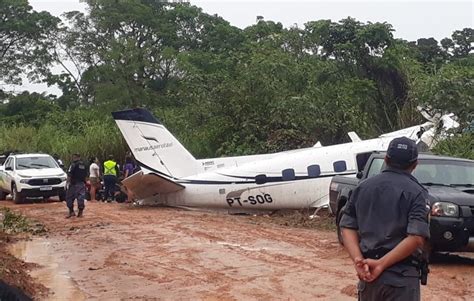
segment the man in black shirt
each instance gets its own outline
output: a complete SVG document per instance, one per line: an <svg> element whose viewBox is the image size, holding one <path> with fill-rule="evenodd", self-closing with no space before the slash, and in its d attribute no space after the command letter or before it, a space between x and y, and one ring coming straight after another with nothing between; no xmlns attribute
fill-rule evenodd
<svg viewBox="0 0 474 301"><path fill-rule="evenodd" d="M413 255L419 253L425 241L429 236L428 214L430 209L426 190L411 174L416 167L418 154L415 142L402 136L391 141L385 159L387 167L381 174L369 178L358 185L354 190L344 210L344 214L340 221L344 244L354 262L356 271L360 280L358 288L359 294L359 300L420 300L420 273L417 262Z"/></svg>
<svg viewBox="0 0 474 301"><path fill-rule="evenodd" d="M73 161L70 166L68 170L68 188L66 194L66 200L69 213L65 218L69 218L75 216L74 207L74 200L77 199L78 207L79 211L78 213L78 217L82 217L85 206L84 202L85 196L85 180L87 176L87 171L86 166L81 159L79 154L73 154L72 159Z"/></svg>

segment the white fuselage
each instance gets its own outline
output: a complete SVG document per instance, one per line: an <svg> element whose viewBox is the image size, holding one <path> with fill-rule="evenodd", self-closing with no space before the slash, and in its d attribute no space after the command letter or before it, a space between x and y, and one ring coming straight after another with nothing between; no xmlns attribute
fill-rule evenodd
<svg viewBox="0 0 474 301"><path fill-rule="evenodd" d="M429 122L390 133L384 134L377 138L363 141L354 133L349 134L354 142L322 147L318 142L314 147L270 154L196 160L188 150L168 131L164 125L145 109L137 108L112 113L114 118L143 172L123 181L124 185L139 198L172 206L207 207L214 208L266 210L307 208L326 206L329 201L329 183L334 175L354 176L362 167L357 165L357 154L386 150L389 143L393 138L403 136L422 142L430 148L435 142L436 127L433 122Z"/></svg>
<svg viewBox="0 0 474 301"><path fill-rule="evenodd" d="M267 155L232 158L222 158L199 160L208 166L215 166L211 170L177 180L185 189L176 192L157 195L151 199L162 204L173 206L185 206L194 207L199 206L216 208L220 207L232 209L250 209L269 210L285 208L291 209L317 207L327 205L329 201L328 190L329 184L333 176L337 174L354 176L357 172L356 154L386 149L392 137L388 137L318 148L308 148L295 151L278 153ZM320 173L311 175L308 171L308 166L319 166ZM257 175L265 175L266 179L263 184L257 184L255 180ZM345 168L335 169L334 162L345 162ZM282 173L285 170L290 170L286 178ZM294 169L294 178L290 171Z"/></svg>

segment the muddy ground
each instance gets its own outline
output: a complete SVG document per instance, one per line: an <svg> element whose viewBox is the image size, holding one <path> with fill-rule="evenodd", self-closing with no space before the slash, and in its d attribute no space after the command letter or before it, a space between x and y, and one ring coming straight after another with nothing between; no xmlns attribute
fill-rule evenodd
<svg viewBox="0 0 474 301"><path fill-rule="evenodd" d="M48 292L46 287L44 286L38 281L34 279L29 275L28 271L39 267L35 264L25 262L15 257L8 252L8 245L13 244L22 239L26 239L24 237L18 238L6 234L0 231L0 290L10 290L10 288L17 288L27 296L37 296L40 298L46 297Z"/></svg>
<svg viewBox="0 0 474 301"><path fill-rule="evenodd" d="M268 300L355 300L355 286L356 278L350 259L339 245L326 217L310 222L312 229L300 227L280 216L234 216L213 212L189 211L170 208L134 207L124 204L88 203L85 217L66 220L64 203L48 203L15 205L10 202L1 202L0 206L7 206L43 223L48 230L47 234L10 246L9 250L18 257L27 261L39 263L44 268L29 268L38 282L50 288L51 294L46 298L40 295L35 298L49 300ZM474 300L474 255L440 255L432 266L428 286L422 288L423 300Z"/></svg>

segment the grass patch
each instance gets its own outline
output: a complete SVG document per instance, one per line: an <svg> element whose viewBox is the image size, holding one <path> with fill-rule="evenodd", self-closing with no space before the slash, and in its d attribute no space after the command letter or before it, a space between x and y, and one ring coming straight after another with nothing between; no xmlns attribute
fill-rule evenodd
<svg viewBox="0 0 474 301"><path fill-rule="evenodd" d="M0 231L7 234L11 234L26 233L24 232L35 234L40 234L46 232L46 228L42 224L38 223L34 223L22 215L17 213L13 211L9 208L0 208Z"/></svg>

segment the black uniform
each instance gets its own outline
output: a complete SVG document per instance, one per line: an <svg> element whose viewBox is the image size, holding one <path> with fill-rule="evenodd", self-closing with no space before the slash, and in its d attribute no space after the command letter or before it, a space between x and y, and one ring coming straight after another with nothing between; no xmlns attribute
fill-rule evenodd
<svg viewBox="0 0 474 301"><path fill-rule="evenodd" d="M360 238L359 246L365 258L380 258L398 245L408 234L422 236L429 239L429 225L428 221L429 205L426 190L412 175L405 171L393 168L388 168L380 174L363 181L353 192L344 210L344 214L340 222L341 227L358 230ZM360 299L376 300L383 296L383 300L416 300L420 298L419 271L408 259L394 265L383 272L375 281L368 283L359 281L359 295Z"/></svg>
<svg viewBox="0 0 474 301"><path fill-rule="evenodd" d="M87 176L87 170L86 166L82 160L75 160L70 166L68 170L68 175L70 178L70 184L67 191L66 196L67 207L69 208L70 212L74 212L74 200L77 199L78 207L81 212L84 208L85 190L85 180Z"/></svg>

